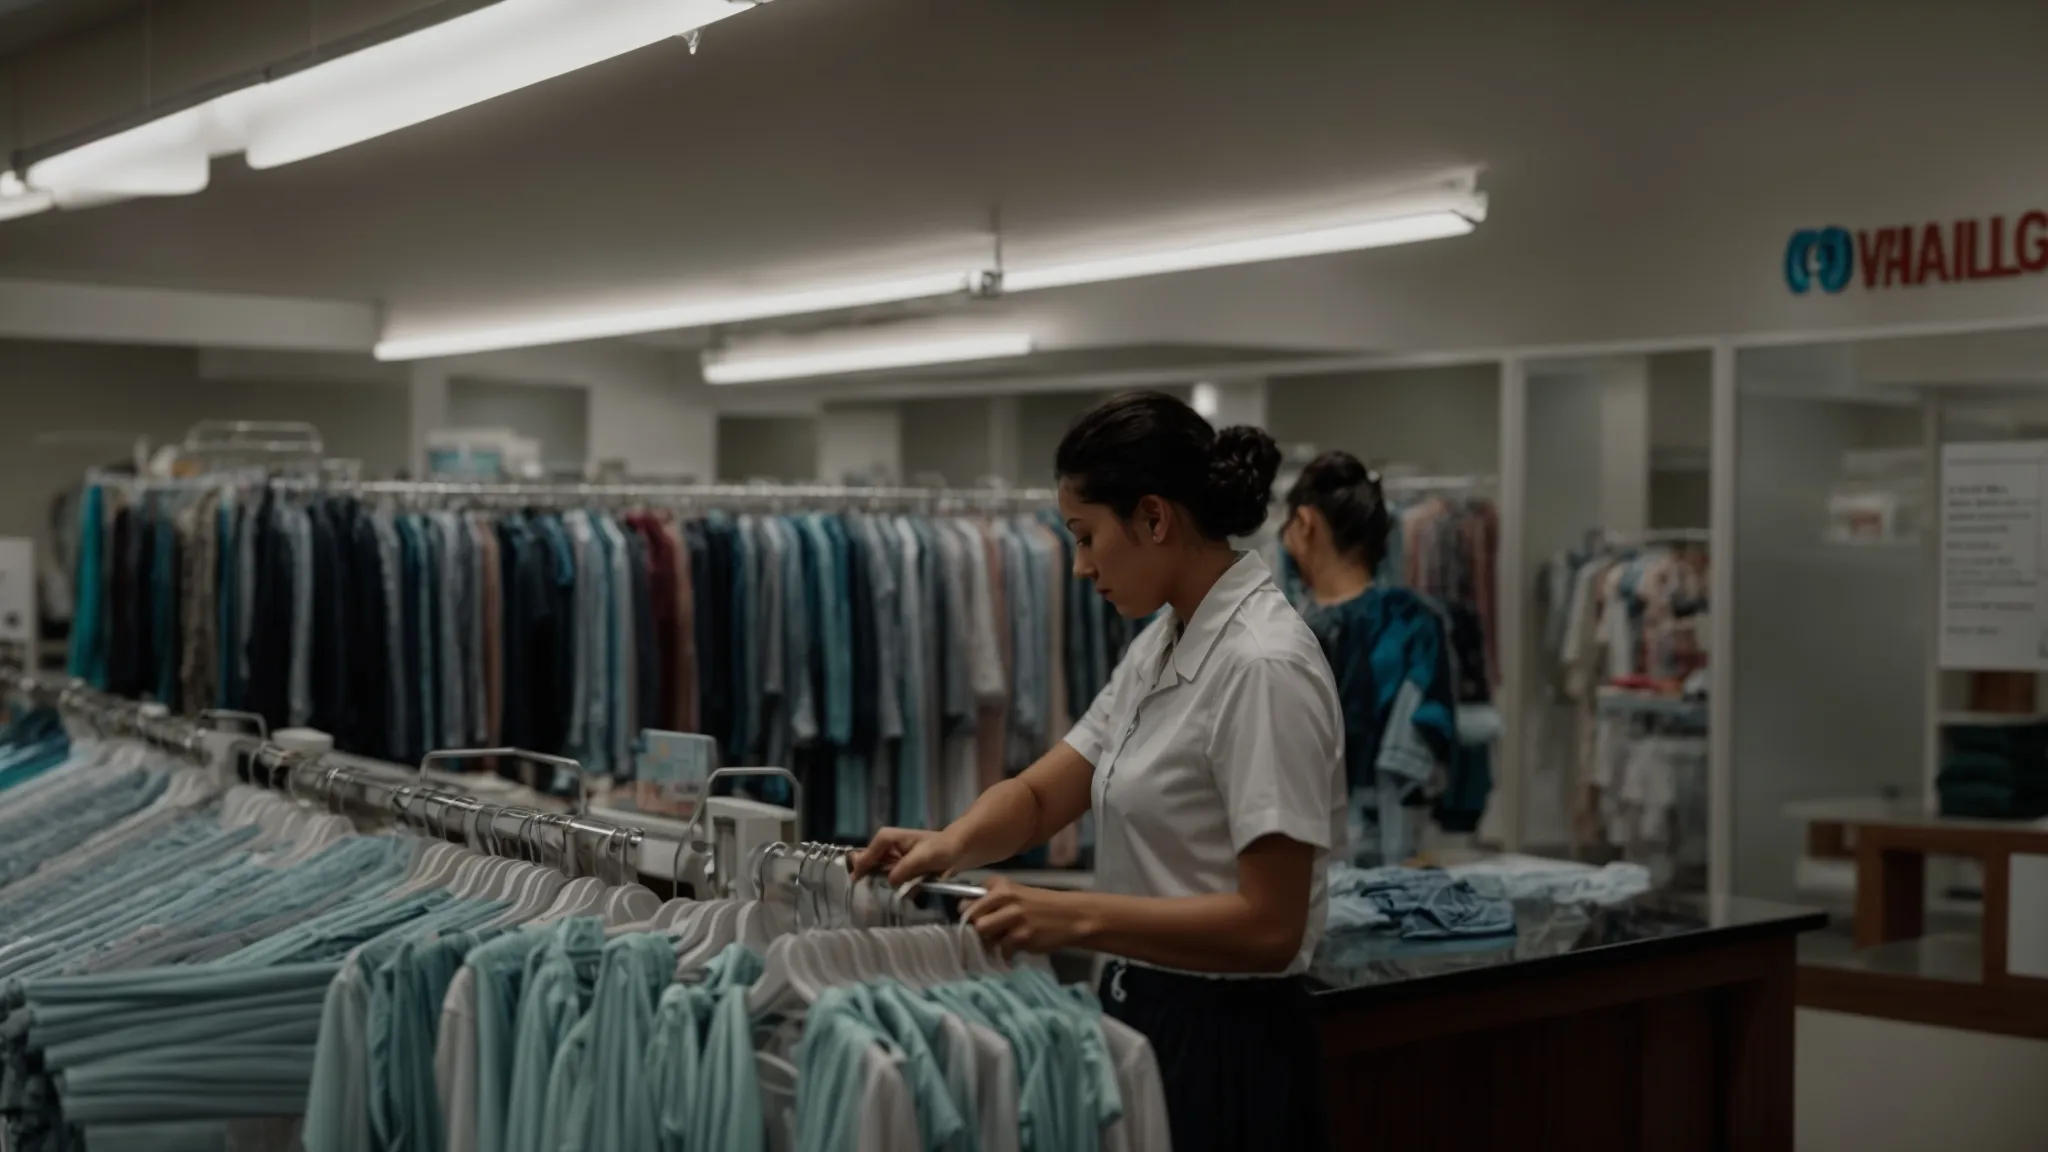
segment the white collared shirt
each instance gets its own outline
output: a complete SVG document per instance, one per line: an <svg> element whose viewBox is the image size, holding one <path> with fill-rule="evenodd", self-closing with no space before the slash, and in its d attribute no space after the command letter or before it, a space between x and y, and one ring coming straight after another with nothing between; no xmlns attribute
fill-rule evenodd
<svg viewBox="0 0 2048 1152"><path fill-rule="evenodd" d="M1341 849L1346 835L1342 713L1333 677L1315 636L1274 584L1261 557L1246 551L1210 590L1183 631L1170 610L1135 639L1111 680L1065 741L1094 766L1093 805L1098 821L1096 883L1100 891L1154 897L1209 895L1238 891L1238 854L1266 835L1278 834L1316 848L1309 920L1300 951L1286 972L1303 972L1323 933L1327 907L1325 876L1330 853Z"/></svg>

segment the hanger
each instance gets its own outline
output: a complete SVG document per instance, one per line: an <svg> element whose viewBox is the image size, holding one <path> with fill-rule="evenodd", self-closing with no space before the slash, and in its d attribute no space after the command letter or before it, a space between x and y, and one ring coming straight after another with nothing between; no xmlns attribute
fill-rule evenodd
<svg viewBox="0 0 2048 1152"><path fill-rule="evenodd" d="M607 923L616 925L648 920L659 908L661 901L653 891L631 880L632 868L631 853L638 843L637 835L632 829L620 828L607 835L606 854L608 859L615 840L619 850L618 862L620 883L605 896L604 913Z"/></svg>
<svg viewBox="0 0 2048 1152"><path fill-rule="evenodd" d="M541 814L531 810L505 810L523 813L518 835L522 863L527 867L526 879L521 887L513 913L517 922L533 919L546 909L569 882L568 877L556 870L545 866L538 861L538 852L529 837L531 828ZM495 814L492 819L492 835L495 836ZM531 860L525 856L528 851L535 853Z"/></svg>
<svg viewBox="0 0 2048 1152"><path fill-rule="evenodd" d="M542 922L554 922L566 917L600 914L605 886L601 880L586 877L573 879L558 894L555 901L538 919ZM539 821L542 826L557 824L562 827L564 869L573 869L573 818L556 815L543 815Z"/></svg>

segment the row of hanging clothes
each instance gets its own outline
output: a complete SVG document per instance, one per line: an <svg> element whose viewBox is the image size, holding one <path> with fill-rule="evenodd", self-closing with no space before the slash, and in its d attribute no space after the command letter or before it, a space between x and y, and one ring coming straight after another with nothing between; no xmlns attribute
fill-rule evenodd
<svg viewBox="0 0 2048 1152"><path fill-rule="evenodd" d="M836 847L767 845L732 881L750 890L667 900L638 882L639 831L581 817L499 806L432 786L396 766L336 756L312 757L179 721L143 719L132 703L26 681L73 719L65 762L0 795L0 1102L9 1148L32 1152L216 1149L729 1149L1168 1149L1158 1060L1142 1037L1103 1015L1092 994L989 952L967 926L923 921L904 892L851 883ZM28 732L30 709L3 736Z"/></svg>
<svg viewBox="0 0 2048 1152"><path fill-rule="evenodd" d="M1381 482L1391 512L1387 547L1371 588L1351 602L1319 606L1306 591L1276 534L1266 543L1283 588L1316 631L1340 679L1371 683L1374 739L1346 748L1350 801L1349 833L1355 863L1367 866L1399 864L1430 845L1438 834L1463 837L1477 832L1493 787L1493 747L1502 730L1493 695L1498 676L1492 637L1499 518L1489 495L1496 483L1488 476L1387 476Z"/></svg>
<svg viewBox="0 0 2048 1152"><path fill-rule="evenodd" d="M806 780L807 825L836 840L862 841L876 825L937 826L960 814L983 789L1038 757L1092 701L1136 630L1072 574L1072 544L1044 492L401 483L324 484L229 475L160 483L100 483L85 490L70 671L93 685L189 711L208 706L256 711L276 727L312 726L333 735L340 750L411 763L433 749L512 745L571 757L620 781L633 779L638 735L648 729L713 735L726 763L789 766ZM1034 863L1083 863L1083 838L1067 834ZM534 785L566 794L572 781L510 764Z"/></svg>
<svg viewBox="0 0 2048 1152"><path fill-rule="evenodd" d="M1570 806L1573 848L1584 856L1631 859L1649 866L1661 885L1703 889L1707 862L1707 638L1709 634L1709 533L1698 529L1667 529L1635 534L1592 532L1581 547L1554 556L1538 573L1544 663L1551 671L1552 713L1569 717L1572 793Z"/></svg>

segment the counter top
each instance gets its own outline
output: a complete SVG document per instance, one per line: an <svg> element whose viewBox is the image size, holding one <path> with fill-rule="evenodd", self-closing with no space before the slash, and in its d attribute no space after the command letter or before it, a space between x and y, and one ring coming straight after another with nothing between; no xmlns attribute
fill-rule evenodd
<svg viewBox="0 0 2048 1152"><path fill-rule="evenodd" d="M1626 962L1659 954L1774 936L1792 935L1822 928L1829 922L1825 912L1755 900L1652 893L1607 909L1525 902L1516 905L1517 931L1512 935L1448 941L1411 941L1381 933L1340 933L1325 939L1306 978L1321 1003L1349 1006L1359 999L1427 994L1515 978L1530 973Z"/></svg>

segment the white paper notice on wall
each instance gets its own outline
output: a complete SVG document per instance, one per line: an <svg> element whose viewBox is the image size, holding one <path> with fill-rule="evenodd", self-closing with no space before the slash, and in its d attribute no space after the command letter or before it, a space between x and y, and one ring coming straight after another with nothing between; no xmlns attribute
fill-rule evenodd
<svg viewBox="0 0 2048 1152"><path fill-rule="evenodd" d="M2044 532L2044 498L2048 498L2048 441L1946 445L1942 454L1941 611L1940 663L1943 668L1988 671L2027 671L2048 669L2048 532Z"/></svg>
<svg viewBox="0 0 2048 1152"><path fill-rule="evenodd" d="M0 643L27 644L34 639L37 626L35 599L37 574L33 539L0 537Z"/></svg>

